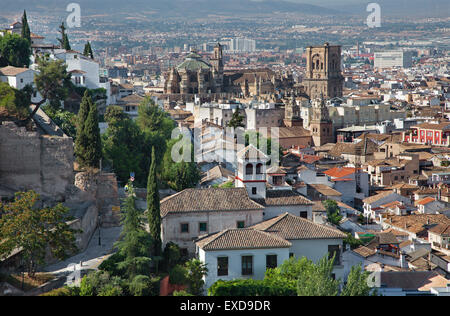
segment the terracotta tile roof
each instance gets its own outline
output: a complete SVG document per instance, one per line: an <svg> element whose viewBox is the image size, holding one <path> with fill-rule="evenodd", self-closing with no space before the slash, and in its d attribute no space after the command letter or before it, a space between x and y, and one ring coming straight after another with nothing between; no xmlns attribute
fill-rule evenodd
<svg viewBox="0 0 450 316"><path fill-rule="evenodd" d="M205 251L224 250L251 249L281 248L289 248L293 245L286 240L276 235L262 231L253 229L230 229L203 238L196 241L197 246Z"/></svg>
<svg viewBox="0 0 450 316"><path fill-rule="evenodd" d="M416 234L427 230L427 226L429 226L428 230L429 229L438 224L450 225L450 219L446 216L442 214L413 214L415 215L397 216L392 216L384 222L393 227L397 227L408 231Z"/></svg>
<svg viewBox="0 0 450 316"><path fill-rule="evenodd" d="M416 128L434 130L444 130L442 131L450 130L450 122L443 122L438 124L432 123L423 123L416 126L412 126L412 128Z"/></svg>
<svg viewBox="0 0 450 316"><path fill-rule="evenodd" d="M333 168L326 171L323 173L334 178L340 178L347 177L350 175L354 174L357 170L356 168L346 167L341 167L343 168L335 167L337 168Z"/></svg>
<svg viewBox="0 0 450 316"><path fill-rule="evenodd" d="M445 287L448 282L444 277L440 276L437 272L429 271L416 271L412 272L381 272L381 285L387 288L400 288L404 290L410 290L429 291L432 286L436 287Z"/></svg>
<svg viewBox="0 0 450 316"><path fill-rule="evenodd" d="M323 204L322 201L313 201L314 205L313 204L312 211L315 212L326 212L326 209Z"/></svg>
<svg viewBox="0 0 450 316"><path fill-rule="evenodd" d="M363 246L361 246L357 248L352 251L354 252L365 258L367 258L376 254L376 250L375 249L371 249L367 247Z"/></svg>
<svg viewBox="0 0 450 316"><path fill-rule="evenodd" d="M383 198L387 197L392 194L396 194L392 191L386 191L373 196L367 198L362 201L366 204L371 204Z"/></svg>
<svg viewBox="0 0 450 316"><path fill-rule="evenodd" d="M450 223L448 224L439 224L429 230L431 232L444 237L450 237Z"/></svg>
<svg viewBox="0 0 450 316"><path fill-rule="evenodd" d="M344 239L347 237L344 233L337 229L323 225L318 224L306 219L286 213L277 217L253 226L252 228L275 234L287 240L300 240L323 239Z"/></svg>
<svg viewBox="0 0 450 316"><path fill-rule="evenodd" d="M425 198L416 202L416 205L426 205L435 201L437 200L433 197L425 197Z"/></svg>
<svg viewBox="0 0 450 316"><path fill-rule="evenodd" d="M268 190L266 193L266 200L260 199L255 199L256 202L264 206L282 206L309 205L313 205L313 202L296 192L291 190Z"/></svg>
<svg viewBox="0 0 450 316"><path fill-rule="evenodd" d="M342 193L339 192L328 186L324 184L309 184L311 185L308 185L321 194L325 196L342 196Z"/></svg>
<svg viewBox="0 0 450 316"><path fill-rule="evenodd" d="M17 75L30 70L31 69L26 68L22 68L10 66L8 66L6 67L0 68L0 75L5 76L17 76Z"/></svg>
<svg viewBox="0 0 450 316"><path fill-rule="evenodd" d="M161 201L161 217L165 217L170 213L198 212L211 211L231 211L254 210L262 210L263 206L251 200L245 188L230 188L226 189L216 188L210 188L206 189L188 189L167 198Z"/></svg>

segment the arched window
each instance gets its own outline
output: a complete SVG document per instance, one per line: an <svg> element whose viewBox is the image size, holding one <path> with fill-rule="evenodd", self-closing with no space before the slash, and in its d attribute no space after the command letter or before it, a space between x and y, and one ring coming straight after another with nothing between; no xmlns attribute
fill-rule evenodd
<svg viewBox="0 0 450 316"><path fill-rule="evenodd" d="M249 164L246 165L246 175L253 175L253 165L249 163Z"/></svg>
<svg viewBox="0 0 450 316"><path fill-rule="evenodd" d="M259 163L256 167L256 174L258 174L258 175L262 174L263 164Z"/></svg>

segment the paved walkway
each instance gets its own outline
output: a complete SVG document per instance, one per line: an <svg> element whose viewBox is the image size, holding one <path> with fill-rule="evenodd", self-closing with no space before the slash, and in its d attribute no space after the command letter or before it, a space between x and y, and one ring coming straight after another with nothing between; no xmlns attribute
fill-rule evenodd
<svg viewBox="0 0 450 316"><path fill-rule="evenodd" d="M100 236L101 244L99 247L99 231L95 231L87 248L84 252L76 255L64 261L45 267L43 270L57 275L72 272L75 270L80 271L84 270L97 269L100 264L112 254L113 246L118 239L122 231L122 227L116 227L112 228L104 228L100 229Z"/></svg>

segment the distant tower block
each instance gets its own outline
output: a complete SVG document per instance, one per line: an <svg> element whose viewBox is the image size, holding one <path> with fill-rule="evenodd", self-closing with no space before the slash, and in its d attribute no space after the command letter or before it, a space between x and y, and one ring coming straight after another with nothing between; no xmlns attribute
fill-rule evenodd
<svg viewBox="0 0 450 316"><path fill-rule="evenodd" d="M307 61L307 67L306 76L303 82L307 95L313 100L320 98L322 94L327 99L338 97L342 97L343 91L344 78L341 71L341 46L331 46L327 43L323 46L309 47L306 49Z"/></svg>

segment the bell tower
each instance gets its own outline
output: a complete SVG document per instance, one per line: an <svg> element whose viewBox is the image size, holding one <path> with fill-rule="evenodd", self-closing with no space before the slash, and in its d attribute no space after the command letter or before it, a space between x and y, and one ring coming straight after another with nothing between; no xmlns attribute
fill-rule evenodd
<svg viewBox="0 0 450 316"><path fill-rule="evenodd" d="M223 53L223 48L221 44L219 43L218 42L214 48L213 58L210 60L213 67L213 73L216 86L216 91L218 92L222 92L224 74Z"/></svg>
<svg viewBox="0 0 450 316"><path fill-rule="evenodd" d="M341 69L341 46L332 46L326 43L322 46L308 47L306 51L307 59L307 67L305 79L302 81L307 94L312 101L318 98L323 94L328 99L338 97L342 97L344 80Z"/></svg>
<svg viewBox="0 0 450 316"><path fill-rule="evenodd" d="M314 146L318 147L328 143L334 143L333 128L333 124L329 116L329 112L324 100L323 94L320 99L316 99L313 103L313 115L312 119L310 123L310 129L312 133L313 140Z"/></svg>
<svg viewBox="0 0 450 316"><path fill-rule="evenodd" d="M266 199L266 165L270 158L254 146L254 145L250 145L237 153L237 166L235 182L235 187L239 188L246 187L248 194L251 199Z"/></svg>

